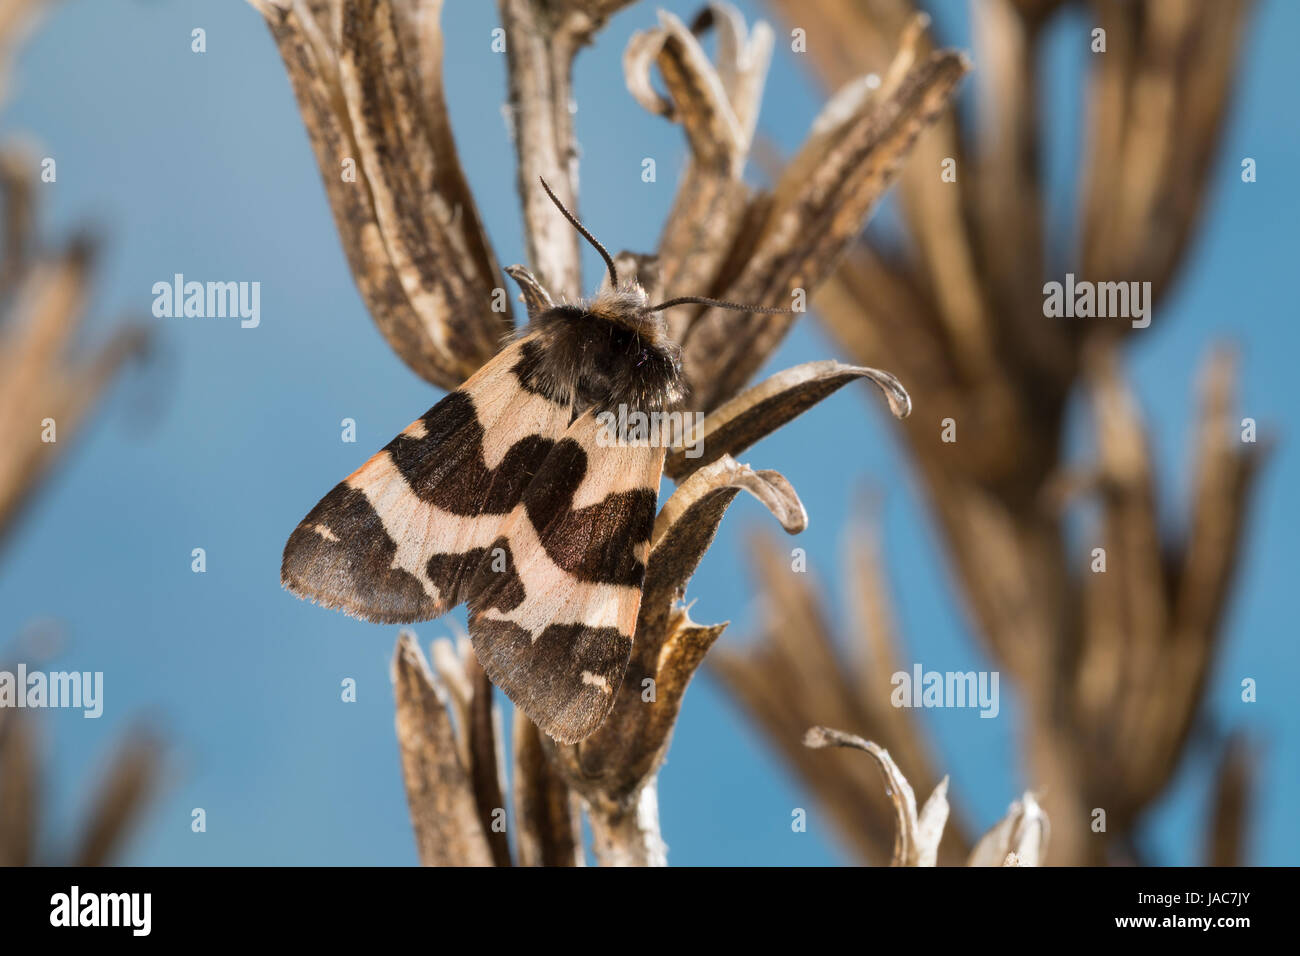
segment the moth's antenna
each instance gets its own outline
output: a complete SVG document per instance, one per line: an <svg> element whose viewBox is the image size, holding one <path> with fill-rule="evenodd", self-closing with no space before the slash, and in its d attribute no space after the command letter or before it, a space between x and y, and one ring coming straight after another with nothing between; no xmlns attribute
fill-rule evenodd
<svg viewBox="0 0 1300 956"><path fill-rule="evenodd" d="M617 291L619 285L615 263L606 249L564 205L551 189L544 179L539 176L540 183L549 197L566 218L574 227L600 254L607 266L612 288Z"/></svg>
<svg viewBox="0 0 1300 956"><path fill-rule="evenodd" d="M687 304L697 304L743 312L773 314L796 314L796 310L788 308L776 308L758 307L727 301L695 296L683 296L665 301L657 305L646 308L644 312L655 312L680 305Z"/></svg>

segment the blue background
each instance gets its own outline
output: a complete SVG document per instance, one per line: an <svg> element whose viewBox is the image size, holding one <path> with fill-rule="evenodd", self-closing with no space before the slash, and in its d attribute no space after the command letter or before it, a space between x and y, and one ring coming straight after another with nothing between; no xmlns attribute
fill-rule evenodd
<svg viewBox="0 0 1300 956"><path fill-rule="evenodd" d="M388 667L396 632L316 609L282 592L276 578L282 543L307 507L439 396L401 365L365 315L338 243L317 170L279 56L258 13L239 2L80 1L60 4L19 58L3 135L30 134L58 164L58 183L40 186L48 237L91 223L109 239L95 286L89 338L101 337L128 312L156 326L162 354L153 369L122 380L10 541L0 569L0 637L52 616L66 629L65 647L49 666L106 672L106 712L98 722L54 711L40 721L49 749L46 851L56 856L67 843L114 741L141 717L162 729L170 749L164 788L124 856L135 864L408 864L416 861L397 762ZM1297 675L1294 544L1300 448L1290 427L1296 403L1297 66L1290 44L1300 32L1300 4L1262 2L1250 27L1238 99L1213 169L1204 227L1151 333L1138 335L1128 363L1154 435L1170 519L1183 513L1195 370L1213 340L1240 343L1244 410L1283 439L1260 482L1245 559L1206 703L1213 727L1246 729L1262 753L1251 841L1251 862L1298 864L1300 716L1291 687ZM875 399L849 388L753 449L749 461L784 471L807 502L812 524L800 541L835 608L843 608L840 557L853 492L866 475L889 488L883 525L909 657L941 671L988 667L957 607L942 553ZM661 782L663 829L675 864L818 864L848 861L825 820L707 673L692 686ZM685 153L680 130L639 110L621 84L620 56L631 31L654 24L653 3L620 13L576 65L583 215L612 248L653 248ZM511 151L502 118L504 60L489 49L496 4L450 0L444 13L448 99L462 157L501 263L524 261ZM1023 786L1016 743L1018 713L1005 682L1001 720L980 720L974 711L921 711L952 777L952 792L979 829L992 824ZM1055 23L1048 48L1044 96L1053 215L1072 209L1088 22L1077 13ZM733 620L722 640L735 647L751 633L756 610L743 552L746 529L775 523L754 501L739 499L691 587L697 621ZM261 281L262 327L243 331L234 320L152 319L150 286L178 271L195 279ZM1190 759L1155 812L1142 846L1159 863L1199 860L1210 765ZM800 142L824 96L780 39L760 130L787 154ZM783 345L773 369L833 354L811 320ZM969 45L965 3L942 4L935 19L946 41ZM1239 703L1241 677L1259 680L1259 703ZM810 806L809 832L791 833L790 811ZM1259 182L1240 183L1240 157L1258 160ZM207 29L207 54L190 53L190 29ZM359 702L340 703L342 678L357 678ZM640 181L642 157L657 158L659 182ZM191 833L190 808L207 810L207 833ZM340 442L342 418L357 420L357 445ZM422 642L449 632L442 620L418 627ZM190 572L193 547L207 549L207 573ZM669 1L662 5L688 17L695 4Z"/></svg>

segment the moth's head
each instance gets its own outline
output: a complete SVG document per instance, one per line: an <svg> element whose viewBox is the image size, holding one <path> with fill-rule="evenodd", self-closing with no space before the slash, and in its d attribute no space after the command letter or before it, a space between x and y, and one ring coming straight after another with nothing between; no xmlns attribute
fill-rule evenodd
<svg viewBox="0 0 1300 956"><path fill-rule="evenodd" d="M585 306L588 312L597 318L634 333L641 340L651 347L666 347L673 343L668 337L662 312L651 310L647 292L637 283L625 283L619 289L603 288Z"/></svg>
<svg viewBox="0 0 1300 956"><path fill-rule="evenodd" d="M681 296L652 305L645 290L635 280L621 280L615 263L606 249L560 200L542 178L541 185L561 213L586 241L598 251L607 267L609 282L593 299L578 306L563 306L553 309L545 317L551 319L581 319L584 323L594 319L610 323L618 330L633 333L638 348L645 347L663 352L671 358L675 368L679 367L679 346L668 336L663 311L678 305L694 304L754 313L793 313L793 309L757 307L698 296Z"/></svg>
<svg viewBox="0 0 1300 956"><path fill-rule="evenodd" d="M638 411L668 410L684 397L679 346L668 336L661 314L647 310L644 291L626 289L601 291L593 300L556 306L536 316L527 328L537 347L527 375L557 401L572 402L577 409L593 407L602 412L623 405Z"/></svg>

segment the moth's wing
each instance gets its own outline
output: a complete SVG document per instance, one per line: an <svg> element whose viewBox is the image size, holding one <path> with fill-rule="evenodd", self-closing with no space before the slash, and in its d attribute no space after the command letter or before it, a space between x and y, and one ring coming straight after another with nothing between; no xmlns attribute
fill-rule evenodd
<svg viewBox="0 0 1300 956"><path fill-rule="evenodd" d="M464 585L571 419L571 406L553 401L526 383L530 341L527 337L505 348L458 389L446 396L322 499L291 534L284 551L281 574L283 586L300 596L368 620L385 624L433 619L465 599Z"/></svg>
<svg viewBox="0 0 1300 956"><path fill-rule="evenodd" d="M574 743L595 731L608 715L628 665L637 618L664 457L664 448L601 445L597 442L598 427L590 411L579 417L552 449L493 545L468 588L469 628L476 655L491 679L546 733L563 743Z"/></svg>

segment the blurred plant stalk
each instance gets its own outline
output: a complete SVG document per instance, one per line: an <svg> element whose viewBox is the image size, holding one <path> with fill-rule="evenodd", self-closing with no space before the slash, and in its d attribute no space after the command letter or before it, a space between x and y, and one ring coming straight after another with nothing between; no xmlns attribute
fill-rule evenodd
<svg viewBox="0 0 1300 956"><path fill-rule="evenodd" d="M918 413L898 426L973 628L1023 704L1021 745L1027 773L1053 823L1052 864L1138 863L1135 838L1142 814L1164 793L1191 744L1239 560L1251 489L1267 443L1242 442L1231 355L1220 347L1207 357L1202 378L1189 508L1175 532L1160 532L1160 500L1147 430L1121 368L1122 349L1139 334L1152 334L1197 228L1219 148L1250 6L1246 0L1018 0L984 0L970 5L979 81L974 123L949 109L921 136L899 181L903 242L869 234L853 244L813 303L820 319L853 362L888 366L918 395ZM938 783L935 761L911 712L889 706L889 674L908 669L884 578L880 546L868 531L851 544L853 660L840 652L813 583L788 573L781 548L760 541L755 564L769 606L761 639L750 651L714 656L721 679L830 811L848 843L868 862L890 859L892 809L859 762L811 754L797 744L804 727L825 723L863 734L889 748L908 777L931 789ZM1096 44L1095 27L1104 30L1105 51L1091 53L1079 212L1057 235L1045 228L1040 109L1045 27L1067 8L1084 12L1076 43ZM829 89L839 89L865 71L885 72L901 40L926 57L932 43L910 0L771 0L770 5L819 52L803 59ZM1148 330L1110 319L1047 318L1043 285L1069 272L1093 282L1150 281L1157 318ZM1212 862L1240 860L1250 774L1239 743L1218 744L1219 778L1207 841ZM1093 460L1080 467L1063 459L1062 432L1067 404L1077 394L1086 402L1093 441ZM1066 537L1067 514L1087 504L1098 517L1079 546ZM939 858L957 863L971 851L960 823L948 827ZM1104 548L1104 573L1096 572L1094 548Z"/></svg>
<svg viewBox="0 0 1300 956"><path fill-rule="evenodd" d="M56 248L39 243L36 226L40 162L28 147L0 143L0 201L3 205L3 231L0 235L0 552L9 540L17 519L129 358L142 352L148 339L140 326L122 323L103 345L80 348L75 341L85 314L96 243L79 236ZM160 746L148 728L136 727L117 746L104 779L91 796L80 835L60 846L57 856L46 853L40 835L42 806L39 743L32 715L6 706L0 709L0 865L65 864L94 866L113 862L155 788L160 762ZM33 27L48 0L6 0L0 4L0 102L7 98L12 56ZM0 670L7 664L9 652L0 657Z"/></svg>

